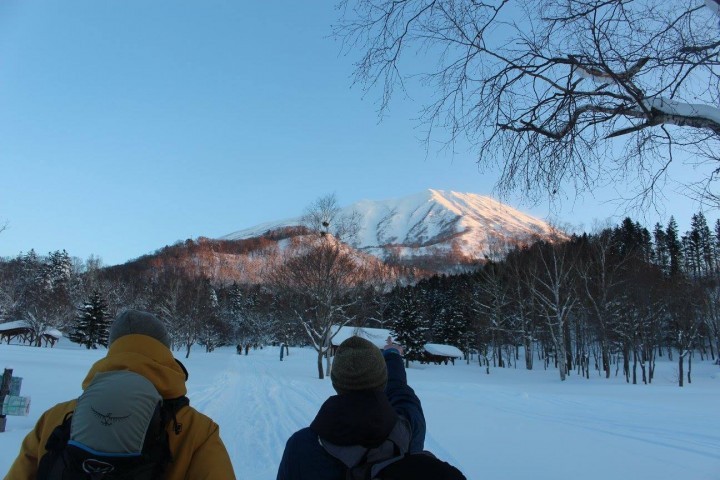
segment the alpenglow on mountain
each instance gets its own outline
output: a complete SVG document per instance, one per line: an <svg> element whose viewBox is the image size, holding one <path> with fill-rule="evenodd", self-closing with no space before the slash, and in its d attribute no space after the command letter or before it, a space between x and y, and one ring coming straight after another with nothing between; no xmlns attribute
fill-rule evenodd
<svg viewBox="0 0 720 480"><path fill-rule="evenodd" d="M425 263L422 258L445 271L447 267L471 264L487 256L492 258L505 252L508 246L528 243L538 238L548 238L553 236L553 229L544 221L523 213L488 196L430 189L421 193L401 198L379 201L363 200L342 209L341 215L359 214L359 231L357 237L348 241L356 248L392 263L405 264ZM282 229L302 225L301 217L291 219L265 223L224 236L222 240L237 240L265 236Z"/></svg>

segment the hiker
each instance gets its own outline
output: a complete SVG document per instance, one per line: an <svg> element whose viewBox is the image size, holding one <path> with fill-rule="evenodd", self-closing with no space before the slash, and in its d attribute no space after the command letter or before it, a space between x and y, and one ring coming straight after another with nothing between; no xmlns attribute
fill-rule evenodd
<svg viewBox="0 0 720 480"><path fill-rule="evenodd" d="M9 480L52 478L71 478L64 476L66 469L78 467L66 459L70 453L88 456L115 451L115 459L123 455L149 463L128 445L145 452L146 445L153 445L150 467L144 472L147 477L131 472L131 478L194 479L234 479L235 475L227 452L219 434L219 427L209 418L188 405L186 389L187 372L182 364L174 358L170 346L170 338L162 322L150 313L130 309L117 317L110 329L108 354L92 366L83 383L83 395L78 399L58 404L44 413L22 443L20 452L5 478ZM103 478L98 464L119 474L123 470L96 461L96 457L82 460L79 478L86 478L82 471L96 473L92 478ZM152 424L157 430L153 442L148 440ZM58 457L56 446L63 435L60 454L65 456ZM158 418L168 420L163 427ZM128 449L112 449L119 444ZM126 404L132 404L132 410L125 410ZM156 470L156 463L161 464L160 470ZM96 447L96 442L107 448Z"/></svg>
<svg viewBox="0 0 720 480"><path fill-rule="evenodd" d="M338 348L331 369L331 383L337 394L328 398L321 407L311 425L294 433L287 442L278 471L277 480L339 480L361 478L381 478L392 469L394 476L385 478L402 479L465 480L464 476L455 468L437 459L428 452L423 452L426 426L421 402L407 383L402 356L403 348L389 340L383 351L367 340L354 336L342 342Z"/></svg>

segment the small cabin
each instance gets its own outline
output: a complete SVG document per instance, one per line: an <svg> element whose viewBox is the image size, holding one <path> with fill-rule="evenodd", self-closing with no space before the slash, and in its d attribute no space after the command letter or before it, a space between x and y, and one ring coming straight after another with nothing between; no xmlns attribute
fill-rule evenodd
<svg viewBox="0 0 720 480"><path fill-rule="evenodd" d="M427 343L424 347L424 351L420 359L421 364L427 364L432 363L439 365L443 362L446 366L450 361L454 366L455 359L459 358L463 358L463 354L457 347L449 345Z"/></svg>
<svg viewBox="0 0 720 480"><path fill-rule="evenodd" d="M391 331L387 329L347 326L339 327L334 325L332 332L334 334L330 342L330 355L334 356L338 346L345 340L353 336L358 336L368 340L381 349L386 345L388 337L392 337Z"/></svg>
<svg viewBox="0 0 720 480"><path fill-rule="evenodd" d="M19 343L41 346L44 342L44 346L48 346L53 347L58 340L62 337L62 333L58 330L53 328L47 329L41 334L39 340L35 338L35 332L26 321L22 320L0 323L0 343L5 341L8 345L12 340L17 339Z"/></svg>

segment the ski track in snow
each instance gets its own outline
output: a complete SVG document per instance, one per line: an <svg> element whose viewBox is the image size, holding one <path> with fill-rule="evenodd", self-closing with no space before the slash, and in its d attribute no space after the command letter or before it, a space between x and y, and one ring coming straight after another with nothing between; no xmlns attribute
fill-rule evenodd
<svg viewBox="0 0 720 480"><path fill-rule="evenodd" d="M542 420L555 425L560 424L565 425L578 429L592 431L615 437L620 437L687 452L715 459L720 459L720 452L716 449L720 440L720 435L706 435L698 434L696 430L678 431L677 425L672 429L646 425L629 423L625 417L622 421L608 419L607 409L613 405L606 405L603 415L592 415L596 408L590 408L585 412L573 411L567 408L570 402L551 397L547 402L553 406L551 410L557 413L543 413L512 410L507 408L502 410L529 418ZM534 404L533 408L537 409L540 405ZM581 402L571 402L582 406Z"/></svg>
<svg viewBox="0 0 720 480"><path fill-rule="evenodd" d="M225 369L214 378L210 386L191 393L192 404L221 425L221 435L231 457L238 477L251 480L274 478L286 441L292 433L308 425L317 411L317 403L323 400L308 394L307 388L280 376L275 368L271 368L266 359L251 351L250 355L229 355ZM248 455L248 447L252 447L252 454Z"/></svg>

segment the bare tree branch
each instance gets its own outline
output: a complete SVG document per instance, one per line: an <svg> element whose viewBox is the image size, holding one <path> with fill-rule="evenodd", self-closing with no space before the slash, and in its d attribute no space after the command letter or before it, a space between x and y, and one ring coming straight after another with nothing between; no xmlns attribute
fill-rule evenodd
<svg viewBox="0 0 720 480"><path fill-rule="evenodd" d="M563 188L582 192L617 179L618 172L644 172L644 177L629 175L623 179L632 183L643 198L657 199L657 192L644 187L665 183L654 181L667 175L666 161L674 151L674 161L693 162L699 157L717 166L720 162L712 148L720 139L720 50L716 14L697 1L623 0L342 0L343 14L334 31L348 52L360 52L354 79L368 91L381 87L381 114L387 107L395 87L408 88L409 82L418 80L432 88L432 96L421 112L420 122L426 127L428 144L441 135L448 146L465 140L475 149L480 166L502 168L497 188L501 194L516 189L531 199L557 195ZM716 202L714 175L705 202ZM689 184L704 181L700 176Z"/></svg>

